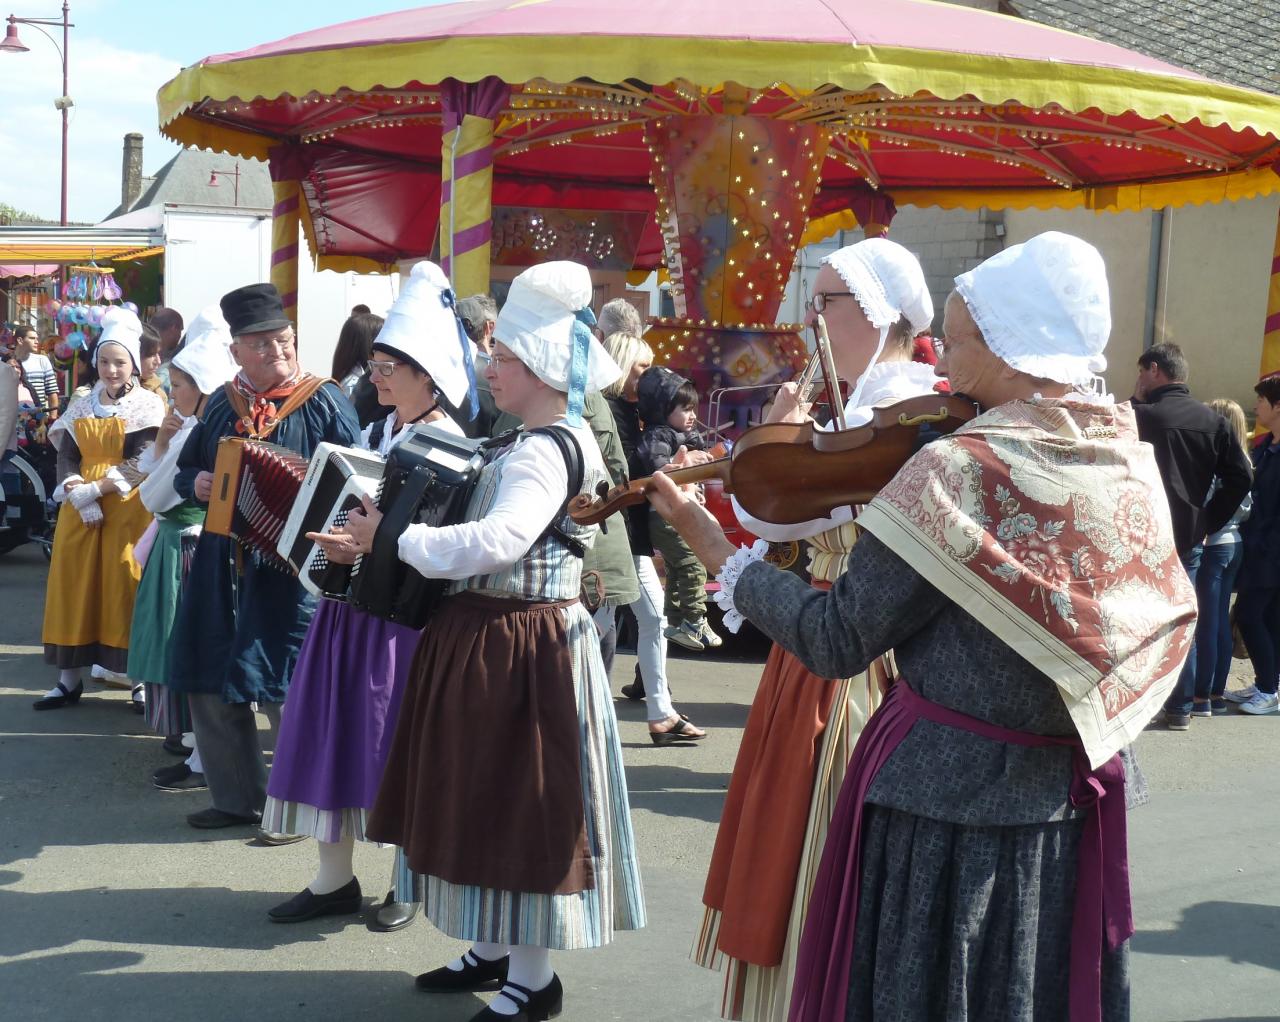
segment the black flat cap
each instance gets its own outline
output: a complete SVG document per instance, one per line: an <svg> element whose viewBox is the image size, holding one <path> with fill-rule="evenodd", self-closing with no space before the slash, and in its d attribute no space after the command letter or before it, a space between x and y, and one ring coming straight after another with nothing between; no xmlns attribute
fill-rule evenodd
<svg viewBox="0 0 1280 1022"><path fill-rule="evenodd" d="M279 330L292 324L285 313L281 298L275 286L269 283L258 283L242 287L225 294L220 301L220 306L233 338L241 335Z"/></svg>

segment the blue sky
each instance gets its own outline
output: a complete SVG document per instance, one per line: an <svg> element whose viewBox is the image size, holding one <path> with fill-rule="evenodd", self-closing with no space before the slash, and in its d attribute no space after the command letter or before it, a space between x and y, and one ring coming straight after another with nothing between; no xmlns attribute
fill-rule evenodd
<svg viewBox="0 0 1280 1022"><path fill-rule="evenodd" d="M119 202L122 138L130 130L144 133L144 173L154 174L177 150L158 133L155 92L181 68L209 54L236 51L321 26L425 4L406 2L295 0L70 0L73 27L70 40L70 94L75 101L69 128L69 215L72 220L97 222ZM0 53L0 154L0 201L56 220L59 206L60 118L52 103L61 91L61 64L56 49L33 28L20 25L20 35L31 52L19 54ZM3 13L21 17L60 18L61 4L55 0L10 0Z"/></svg>

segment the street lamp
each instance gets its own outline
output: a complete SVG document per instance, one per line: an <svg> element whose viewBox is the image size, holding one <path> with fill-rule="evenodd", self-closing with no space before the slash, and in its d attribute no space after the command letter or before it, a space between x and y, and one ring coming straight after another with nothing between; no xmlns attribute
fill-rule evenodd
<svg viewBox="0 0 1280 1022"><path fill-rule="evenodd" d="M239 169L238 163L236 163L233 170L211 170L210 178L208 182L208 187L219 187L218 176L224 176L232 177L234 182L233 205L238 208L239 185L241 173Z"/></svg>
<svg viewBox="0 0 1280 1022"><path fill-rule="evenodd" d="M60 224L66 226L68 221L68 112L74 104L68 93L68 56L69 28L74 26L69 21L69 4L64 0L61 20L51 19L9 17L4 40L0 44L0 51L15 53L28 52L29 48L19 38L17 25L22 24L33 26L50 40L58 51L62 61L62 94L54 100L55 108L61 112L62 123ZM63 41L60 47L54 37L42 27L47 25L62 27Z"/></svg>

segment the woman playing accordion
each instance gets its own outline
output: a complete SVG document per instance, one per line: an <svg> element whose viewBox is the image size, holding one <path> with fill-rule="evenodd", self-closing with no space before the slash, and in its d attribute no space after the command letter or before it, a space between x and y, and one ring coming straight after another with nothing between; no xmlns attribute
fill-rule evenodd
<svg viewBox="0 0 1280 1022"><path fill-rule="evenodd" d="M412 526L399 538L400 557L425 576L454 579L447 597L424 631L414 662L381 789L368 823L369 837L402 846L412 869L425 875L425 913L440 930L471 945L461 958L418 977L418 988L434 992L473 991L501 985L498 1009L486 1008L475 1019L551 1017L561 1011L562 991L547 952L604 945L620 930L643 926L644 912L616 723L594 625L579 599L581 555L597 529L575 524L565 515L568 497L593 491L607 477L598 447L581 418L584 393L613 381L620 371L589 331L591 282L585 266L552 261L517 276L495 327L496 348L485 374L498 407L521 418L526 428L508 444L492 447L461 524L440 527ZM369 515L353 514L340 534L323 538L331 561L369 551L379 517L368 504Z"/></svg>

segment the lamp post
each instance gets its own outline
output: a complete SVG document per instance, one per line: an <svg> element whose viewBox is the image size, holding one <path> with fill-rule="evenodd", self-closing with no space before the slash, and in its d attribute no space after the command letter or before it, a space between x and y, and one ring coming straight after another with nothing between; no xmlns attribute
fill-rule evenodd
<svg viewBox="0 0 1280 1022"><path fill-rule="evenodd" d="M233 170L211 170L208 187L219 187L218 176L225 176L232 177L234 183L233 202L233 206L238 207L239 186L241 173L239 169L238 163L236 163Z"/></svg>
<svg viewBox="0 0 1280 1022"><path fill-rule="evenodd" d="M68 58L69 28L74 27L69 20L69 4L64 0L61 19L20 18L10 14L4 40L0 44L0 51L15 53L27 52L29 48L19 38L17 25L22 24L33 26L50 40L58 51L62 62L62 93L54 102L55 108L61 112L62 125L61 166L61 189L60 224L66 227L68 219L68 111L74 104L68 93ZM63 40L60 48L54 37L41 26L62 27Z"/></svg>

